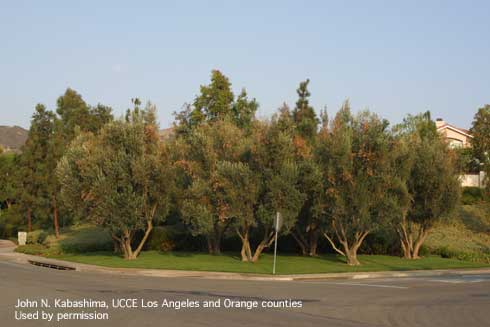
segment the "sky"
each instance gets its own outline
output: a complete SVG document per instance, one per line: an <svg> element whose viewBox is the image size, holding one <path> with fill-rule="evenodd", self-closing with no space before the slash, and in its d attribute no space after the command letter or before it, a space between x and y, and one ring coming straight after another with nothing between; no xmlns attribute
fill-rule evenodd
<svg viewBox="0 0 490 327"><path fill-rule="evenodd" d="M209 1L0 1L0 125L17 125L27 128L36 103L42 103L55 110L57 98L69 87L78 91L90 105L101 103L112 107L117 117L131 105L130 99L136 97L157 105L161 128L169 127L173 121L173 113L192 101L199 92L199 86L209 83L211 69L219 69L229 78L236 94L243 88L260 103L259 117L269 117L284 102L294 107L297 87L300 81L310 78L311 103L318 112L325 107L332 117L345 99L349 99L354 111L368 109L397 124L405 115L431 110L433 118L442 118L458 127L469 128L477 109L490 101L490 1Z"/></svg>

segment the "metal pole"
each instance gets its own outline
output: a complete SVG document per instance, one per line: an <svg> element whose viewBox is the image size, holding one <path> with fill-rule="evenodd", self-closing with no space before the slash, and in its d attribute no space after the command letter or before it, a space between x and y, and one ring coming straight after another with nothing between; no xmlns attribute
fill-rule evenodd
<svg viewBox="0 0 490 327"><path fill-rule="evenodd" d="M273 275L275 274L276 268L276 263L277 247L278 229L277 227L279 222L279 217L277 214L276 219L275 242L274 253L273 270Z"/></svg>

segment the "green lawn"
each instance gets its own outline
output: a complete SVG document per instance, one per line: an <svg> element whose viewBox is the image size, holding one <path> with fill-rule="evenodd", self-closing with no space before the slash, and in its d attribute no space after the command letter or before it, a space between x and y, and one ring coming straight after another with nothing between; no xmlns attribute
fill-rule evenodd
<svg viewBox="0 0 490 327"><path fill-rule="evenodd" d="M110 267L185 270L233 272L263 274L270 274L272 270L273 256L269 254L264 254L258 263L243 263L237 255L227 254L216 256L200 253L161 253L154 251L148 251L142 253L136 260L128 261L109 253L102 252L80 255L59 255L50 257L64 260L83 263ZM413 261L405 260L397 257L376 255L362 255L358 257L363 265L356 267L347 266L343 258L333 255L325 255L314 258L289 255L278 256L276 272L280 274L298 274L370 271L393 271L435 269L466 268L490 267L490 265L481 264L432 256Z"/></svg>
<svg viewBox="0 0 490 327"><path fill-rule="evenodd" d="M426 245L431 253L436 253L448 258L437 256L427 256L421 260L410 261L396 257L376 255L359 255L362 266L356 267L347 266L343 258L333 255L324 255L314 258L291 255L282 255L278 257L277 272L281 274L325 273L367 271L434 269L490 267L490 210L485 204L460 207L451 219L440 224L430 233ZM241 263L238 252L214 256L202 253L190 253L184 252L162 253L154 251L143 252L137 260L127 261L106 251L112 250L112 240L107 232L97 227L89 225L80 225L64 230L60 239L56 239L50 234L43 244L31 244L16 248L19 252L102 266L162 269L209 271L237 272L267 274L272 272L272 255L264 254L258 263Z"/></svg>

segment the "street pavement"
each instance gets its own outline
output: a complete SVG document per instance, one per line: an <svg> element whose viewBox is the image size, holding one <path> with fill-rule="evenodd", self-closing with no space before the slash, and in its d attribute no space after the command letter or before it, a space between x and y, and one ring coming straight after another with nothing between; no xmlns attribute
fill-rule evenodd
<svg viewBox="0 0 490 327"><path fill-rule="evenodd" d="M62 271L4 260L0 260L0 326L307 326L490 326L490 274L474 274L470 275L350 280L335 279L304 281L268 281L218 280L195 278L165 278L108 274L92 272ZM259 308L248 310L244 308L182 308L178 310L170 308L114 308L104 309L14 308L19 299L41 300L67 299L74 300L89 299L107 301L110 305L113 300L127 298L162 303L164 299L168 301L183 300L195 301L220 300L223 306L225 301L246 301L293 300L302 302L302 308L279 308L273 309ZM108 320L67 320L59 322L40 320L15 320L15 311L34 312L39 310L53 313L64 312L96 311L108 313Z"/></svg>

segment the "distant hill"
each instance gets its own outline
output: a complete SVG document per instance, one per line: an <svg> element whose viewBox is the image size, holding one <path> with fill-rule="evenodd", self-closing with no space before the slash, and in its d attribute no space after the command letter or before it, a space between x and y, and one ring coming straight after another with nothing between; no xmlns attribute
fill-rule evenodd
<svg viewBox="0 0 490 327"><path fill-rule="evenodd" d="M9 151L18 152L27 140L28 130L18 126L0 126L0 145L4 150ZM173 127L160 130L160 137L163 141L173 137L175 132Z"/></svg>
<svg viewBox="0 0 490 327"><path fill-rule="evenodd" d="M0 146L7 151L11 151L18 152L27 139L28 134L27 130L21 127L17 126L0 126Z"/></svg>

